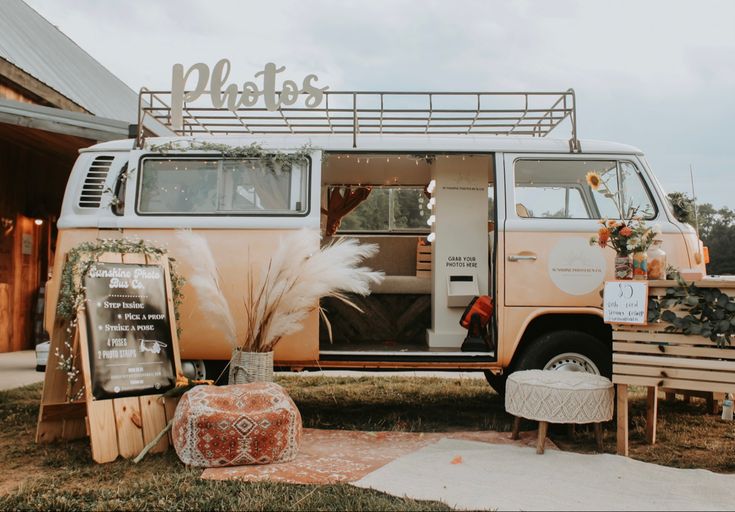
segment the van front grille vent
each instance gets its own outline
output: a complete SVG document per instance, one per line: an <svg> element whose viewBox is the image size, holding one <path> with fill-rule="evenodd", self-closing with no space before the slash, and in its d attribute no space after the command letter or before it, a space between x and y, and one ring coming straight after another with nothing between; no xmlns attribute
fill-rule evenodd
<svg viewBox="0 0 735 512"><path fill-rule="evenodd" d="M82 208L98 208L100 207L103 194L108 173L115 156L98 156L93 161L87 173L81 192L78 205Z"/></svg>

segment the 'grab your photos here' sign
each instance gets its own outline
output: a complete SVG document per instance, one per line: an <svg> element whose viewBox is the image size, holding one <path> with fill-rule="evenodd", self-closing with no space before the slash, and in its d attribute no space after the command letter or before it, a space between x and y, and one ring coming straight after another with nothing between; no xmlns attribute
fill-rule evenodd
<svg viewBox="0 0 735 512"><path fill-rule="evenodd" d="M642 325L647 323L648 289L648 283L645 281L610 281L605 282L604 293L604 323L635 324Z"/></svg>

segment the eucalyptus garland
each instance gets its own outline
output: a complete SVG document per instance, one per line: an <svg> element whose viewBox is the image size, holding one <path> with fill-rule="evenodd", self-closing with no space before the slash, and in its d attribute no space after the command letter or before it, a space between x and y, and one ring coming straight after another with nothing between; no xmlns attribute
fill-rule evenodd
<svg viewBox="0 0 735 512"><path fill-rule="evenodd" d="M226 144L195 141L172 141L167 143L149 146L150 151L165 154L193 151L211 151L220 153L224 158L255 159L263 160L268 168L272 170L276 169L289 170L296 164L307 158L314 149L310 144L305 144L294 152L284 152L277 150L265 149L256 142L241 146L234 146Z"/></svg>
<svg viewBox="0 0 735 512"><path fill-rule="evenodd" d="M649 298L648 322L662 321L669 324L666 328L667 332L679 333L687 335L698 335L709 339L717 344L721 348L730 348L732 338L735 334L735 298L729 296L717 288L710 288L698 287L693 283L689 284L677 276L678 286L667 288L665 296L660 299Z"/></svg>
<svg viewBox="0 0 735 512"><path fill-rule="evenodd" d="M83 278L103 253L142 254L157 257L166 255L166 250L150 244L143 240L132 240L124 239L98 239L92 242L84 242L74 248L67 253L67 259L61 275L59 300L57 304L57 316L65 320L70 320L76 317L76 312L82 304L84 299ZM168 257L171 280L172 296L178 328L179 312L179 307L183 300L182 289L186 279L177 274L175 258ZM74 276L80 276L77 281Z"/></svg>

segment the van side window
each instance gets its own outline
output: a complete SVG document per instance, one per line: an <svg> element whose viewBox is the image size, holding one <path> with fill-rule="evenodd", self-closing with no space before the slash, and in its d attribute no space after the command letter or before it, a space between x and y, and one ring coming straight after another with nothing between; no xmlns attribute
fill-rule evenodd
<svg viewBox="0 0 735 512"><path fill-rule="evenodd" d="M581 219L620 218L622 214L627 218L635 214L650 218L654 218L656 212L653 202L635 166L628 161L596 160L523 159L515 161L515 213L520 218L556 218ZM597 177L590 183L587 177L593 175Z"/></svg>
<svg viewBox="0 0 735 512"><path fill-rule="evenodd" d="M427 222L431 214L428 203L430 199L425 195L423 187L409 186L374 186L366 200L343 218L337 233L354 233L429 232L430 228ZM334 187L329 187L328 193L330 198Z"/></svg>
<svg viewBox="0 0 735 512"><path fill-rule="evenodd" d="M307 176L308 162L283 168L278 164L270 165L266 162L256 159L146 159L143 163L139 194L138 209L141 214L210 214L231 215L235 214L302 213L307 210Z"/></svg>

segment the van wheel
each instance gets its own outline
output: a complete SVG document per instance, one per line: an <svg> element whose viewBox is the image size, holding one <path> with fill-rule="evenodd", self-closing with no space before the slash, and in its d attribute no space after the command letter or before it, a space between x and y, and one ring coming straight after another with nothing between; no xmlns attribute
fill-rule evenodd
<svg viewBox="0 0 735 512"><path fill-rule="evenodd" d="M577 331L556 331L544 335L538 338L529 346L525 350L514 363L514 370L538 369L560 371L582 371L604 376L609 378L612 373L612 352L610 346L599 339L589 334Z"/></svg>
<svg viewBox="0 0 735 512"><path fill-rule="evenodd" d="M489 371L484 371L485 377L490 386L494 389L501 398L504 397L505 391L505 386L507 378L508 372L498 375L493 373Z"/></svg>

